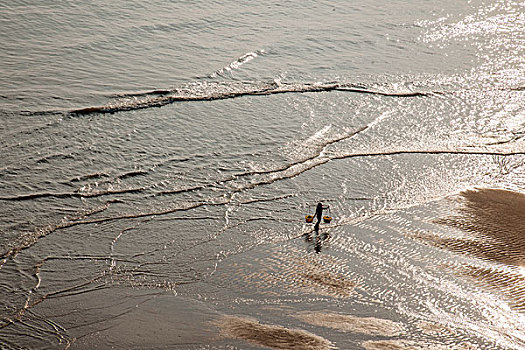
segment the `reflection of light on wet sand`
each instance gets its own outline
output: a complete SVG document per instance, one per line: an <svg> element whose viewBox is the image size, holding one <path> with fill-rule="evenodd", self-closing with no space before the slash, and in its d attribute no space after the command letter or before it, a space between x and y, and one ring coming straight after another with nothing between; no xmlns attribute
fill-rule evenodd
<svg viewBox="0 0 525 350"><path fill-rule="evenodd" d="M297 257L289 256L289 252L282 262L288 266L281 275L273 275L273 278L279 278L288 283L292 289L299 289L303 291L321 295L342 298L346 298L352 295L357 284L345 275L337 271L338 267L341 266L340 262L330 257L323 257L319 258L313 255L302 257Z"/></svg>
<svg viewBox="0 0 525 350"><path fill-rule="evenodd" d="M297 314L295 317L310 324L317 326L330 328L345 332L360 333L373 336L388 337L399 337L404 333L405 328L402 324L387 319L383 319L372 317L359 317L334 313L307 312ZM394 339L372 340L366 341L361 344L364 349L371 350L444 350L448 349L467 350L471 350L478 349L470 343L464 342L452 346L433 343L423 343L405 339ZM435 336L444 332L452 334L454 332L448 327L424 321L418 325L420 329L423 333Z"/></svg>
<svg viewBox="0 0 525 350"><path fill-rule="evenodd" d="M347 332L353 332L373 335L390 336L398 336L404 329L402 325L390 320L371 317L358 317L350 315L345 315L333 313L324 313L317 312L313 313L301 313L295 316L305 322L318 326L331 328Z"/></svg>
<svg viewBox="0 0 525 350"><path fill-rule="evenodd" d="M287 292L302 294L312 293L318 295L336 298L347 298L353 295L358 282L351 276L352 272L345 269L347 263L339 258L332 257L327 255L308 254L293 247L288 247L281 251L274 251L260 259L252 259L236 266L237 270L234 274L233 280L245 287L256 288L258 293L264 292L274 294L283 289ZM276 295L281 295L281 291Z"/></svg>
<svg viewBox="0 0 525 350"><path fill-rule="evenodd" d="M216 322L216 324L221 330L222 335L226 337L245 340L254 344L277 349L321 350L333 348L332 343L326 339L303 330L291 329L276 325L262 324L253 319L233 316L226 316Z"/></svg>
<svg viewBox="0 0 525 350"><path fill-rule="evenodd" d="M379 341L367 341L362 344L363 348L367 350L448 350L452 349L457 350L477 350L478 348L469 343L462 343L454 346L437 344L417 344L414 342L406 340L381 340Z"/></svg>

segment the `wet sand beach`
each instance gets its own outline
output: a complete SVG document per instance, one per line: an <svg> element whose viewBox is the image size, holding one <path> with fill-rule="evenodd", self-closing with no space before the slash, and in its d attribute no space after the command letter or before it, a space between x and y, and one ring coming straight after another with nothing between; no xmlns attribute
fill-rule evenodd
<svg viewBox="0 0 525 350"><path fill-rule="evenodd" d="M490 337L485 339L477 323L465 323L465 319L475 319L487 311L473 305L484 305L490 309L490 295L479 299L482 294L491 291L505 296L516 310L523 309L524 279L517 274L521 242L519 217L525 200L521 193L492 189L462 191L452 199L439 199L434 206L419 206L336 225L321 226L321 231L328 234L319 253L314 250L315 237L300 235L295 239L264 245L224 260L207 280L194 284L175 286L176 293L159 291L154 287L131 289L101 283L76 290L59 298L50 296L27 311L30 315L45 315L60 325L61 342L70 349L117 348L126 347L188 349L291 349L314 350L337 349L396 350L450 349L467 350L495 347L505 349L513 347L490 342L502 331L497 323L486 325ZM509 344L521 341L520 321L508 319L504 327ZM467 281L473 280L478 287L462 286L449 276L447 270ZM462 263L451 257L455 254L493 264ZM445 303L451 308L448 314L436 309L434 304ZM414 240L402 240L407 231ZM441 212L451 200L455 205ZM423 230L427 224L435 230ZM364 237L370 237L369 241L360 241ZM441 274L439 282L432 281ZM45 277L45 264L41 273ZM445 255L435 254L436 249ZM447 262L457 261L447 267ZM494 253L498 248L502 255Z"/></svg>

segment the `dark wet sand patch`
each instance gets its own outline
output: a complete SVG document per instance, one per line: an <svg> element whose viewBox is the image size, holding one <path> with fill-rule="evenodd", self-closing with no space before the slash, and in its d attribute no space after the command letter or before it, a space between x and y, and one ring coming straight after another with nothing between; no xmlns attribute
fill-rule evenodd
<svg viewBox="0 0 525 350"><path fill-rule="evenodd" d="M525 194L506 190L494 189L478 189L461 192L462 203L459 211L459 215L438 219L437 223L460 229L472 235L473 239L449 238L436 237L432 238L433 243L456 252L467 253L483 259L518 266L525 266Z"/></svg>
<svg viewBox="0 0 525 350"><path fill-rule="evenodd" d="M380 336L397 336L401 334L404 328L401 324L390 320L371 317L359 317L334 313L327 313L316 312L312 313L301 313L295 316L299 319L310 324L322 327L326 327L346 332L360 333L364 334Z"/></svg>
<svg viewBox="0 0 525 350"><path fill-rule="evenodd" d="M256 345L277 349L317 350L332 349L334 348L331 342L326 339L306 331L297 329L289 329L278 325L262 324L253 319L234 316L225 316L214 323L221 329L221 334L225 337L244 340Z"/></svg>
<svg viewBox="0 0 525 350"><path fill-rule="evenodd" d="M424 333L424 334L434 336L442 334L445 334L453 336L457 336L456 332L451 328L447 326L440 324L432 322L426 321L420 321L417 325L418 329Z"/></svg>
<svg viewBox="0 0 525 350"><path fill-rule="evenodd" d="M338 267L341 266L341 262L336 259L329 257L308 256L308 257L291 258L293 268L292 280L296 286L319 295L340 298L347 298L354 295L358 283L345 274L338 271Z"/></svg>
<svg viewBox="0 0 525 350"><path fill-rule="evenodd" d="M299 273L298 283L308 288L315 290L317 294L346 298L352 295L357 284L351 280L342 275L336 274L332 272L311 270Z"/></svg>

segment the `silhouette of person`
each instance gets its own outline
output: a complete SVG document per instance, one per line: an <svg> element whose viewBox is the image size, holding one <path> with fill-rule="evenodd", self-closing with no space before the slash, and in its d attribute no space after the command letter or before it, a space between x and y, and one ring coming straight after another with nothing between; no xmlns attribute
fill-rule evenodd
<svg viewBox="0 0 525 350"><path fill-rule="evenodd" d="M322 217L322 213L324 209L328 209L330 207L328 206L324 206L322 202L319 202L317 205L315 214L314 215L316 218L317 216L317 221L315 225L316 232L317 230L318 232L319 225L321 221Z"/></svg>
<svg viewBox="0 0 525 350"><path fill-rule="evenodd" d="M320 234L319 230L320 226L320 223L323 218L323 210L329 208L328 204L326 206L321 202L319 202L316 207L316 211L315 212L314 217L317 217L317 221L314 226L315 235L312 234L312 232L306 232L304 235L305 241L313 245L313 247L316 253L320 253L322 249L323 242L327 239L329 235L325 233Z"/></svg>

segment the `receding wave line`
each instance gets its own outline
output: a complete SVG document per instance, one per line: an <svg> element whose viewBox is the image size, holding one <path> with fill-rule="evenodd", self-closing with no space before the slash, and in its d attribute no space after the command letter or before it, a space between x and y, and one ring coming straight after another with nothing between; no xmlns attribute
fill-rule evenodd
<svg viewBox="0 0 525 350"><path fill-rule="evenodd" d="M322 150L312 156L275 168L259 170L253 170L235 174L227 178L218 179L207 184L184 188L151 193L155 197L159 196L172 195L203 190L221 184L232 184L235 192L240 192L260 186L273 183L277 181L292 178L316 167L335 160L354 158L407 155L467 155L490 156L506 156L525 155L525 151L502 151L480 150L440 149L416 150L391 150L372 152L345 153L328 156L321 156ZM141 187L89 192L40 192L0 197L0 201L21 201L45 198L91 198L122 194L136 194L152 189L148 187ZM324 149L329 145L339 141L353 137L369 127L365 126L345 136L330 141L321 148ZM239 179L253 177L251 181L245 184L236 183ZM129 176L143 175L143 172L137 172ZM263 178L254 178L259 176Z"/></svg>
<svg viewBox="0 0 525 350"><path fill-rule="evenodd" d="M364 132L385 118L387 116L383 115L377 118L366 125L333 139L326 140L316 151L313 155L304 158L276 168L246 171L246 172L236 174L230 179L225 179L221 181L224 183L231 183L238 179L248 177L261 177L247 184L236 188L236 192L242 191L262 185L270 184L276 181L294 177L299 175L318 166L325 164L331 161L355 158L408 155L450 155L505 156L524 155L525 151L504 151L498 150L476 149L407 149L361 152L339 153L331 155L322 155L328 146L344 140L352 138Z"/></svg>
<svg viewBox="0 0 525 350"><path fill-rule="evenodd" d="M284 168L258 173L268 175L261 179L251 182L236 189L235 192L239 192L260 186L274 183L274 182L295 177L305 172L331 161L354 158L374 157L383 156L410 155L457 155L502 156L525 155L525 151L516 151L506 152L502 151L466 150L436 150L397 150L373 152L354 153L342 154L326 157L319 156L310 158L302 162L291 165Z"/></svg>
<svg viewBox="0 0 525 350"><path fill-rule="evenodd" d="M307 93L337 91L360 93L394 97L423 97L440 93L438 92L410 91L385 91L373 89L368 89L357 85L345 83L291 83L271 82L273 83L245 84L211 84L207 83L199 84L194 84L186 89L177 89L173 90L169 93L163 93L159 96L159 91L143 92L137 96L152 96L141 100L134 99L126 100L118 103L99 106L95 106L72 110L69 114L82 115L96 113L111 113L159 107L178 102L204 101L208 101L229 99L246 96L259 96L289 93ZM132 95L129 97L135 97L138 95Z"/></svg>
<svg viewBox="0 0 525 350"><path fill-rule="evenodd" d="M222 179L225 183L235 182L236 178L247 176L262 176L247 183L234 183L233 193L245 191L260 186L295 177L318 166L322 165L334 160L365 157L388 156L417 154L424 155L438 155L442 154L457 155L478 155L482 156L493 155L505 156L520 155L525 155L525 151L507 152L502 151L439 149L435 150L394 150L386 151L346 153L329 156L322 156L310 157L304 160L282 168L259 172L250 172L233 176L229 179ZM178 206L154 211L133 213L93 219L85 219L89 216L107 209L111 202L107 202L102 208L97 209L86 215L42 228L29 233L11 248L4 252L0 252L0 268L10 258L14 257L22 250L28 248L37 242L39 238L44 237L55 231L79 225L87 225L122 220L137 219L147 217L161 216L183 211L188 211L205 206L222 206L232 202L232 196L226 197L221 196L198 202L189 203L184 206ZM4 198L4 200L18 200L29 199L22 196L15 198ZM357 131L346 137L351 137L361 131ZM138 193L144 189L135 189ZM48 194L53 196L56 194Z"/></svg>
<svg viewBox="0 0 525 350"><path fill-rule="evenodd" d="M7 201L17 201L30 200L42 198L50 198L48 197L57 198L91 198L104 196L109 195L121 194L130 193L137 193L145 190L144 186L139 188L134 188L114 190L110 190L91 192L81 193L83 192L56 192L58 193L48 192L32 193L13 196L0 197L0 200Z"/></svg>
<svg viewBox="0 0 525 350"><path fill-rule="evenodd" d="M63 110L53 110L35 111L24 110L19 112L21 113L19 114L29 116L33 116L42 115L40 116L49 115L62 115L67 113L67 111Z"/></svg>
<svg viewBox="0 0 525 350"><path fill-rule="evenodd" d="M26 111L20 111L24 115L68 115L106 114L151 108L160 107L178 102L190 102L222 100L246 96L259 96L288 93L308 93L338 91L368 94L390 97L424 97L451 94L460 91L448 90L416 91L409 90L401 91L394 89L373 88L357 84L332 82L310 83L283 83L278 80L270 83L258 82L217 82L213 83L205 82L194 83L182 88L170 89L158 89L154 90L112 94L110 97L119 99L119 101L105 105L88 107L70 110ZM520 86L508 88L497 88L493 90L525 92L525 87Z"/></svg>

